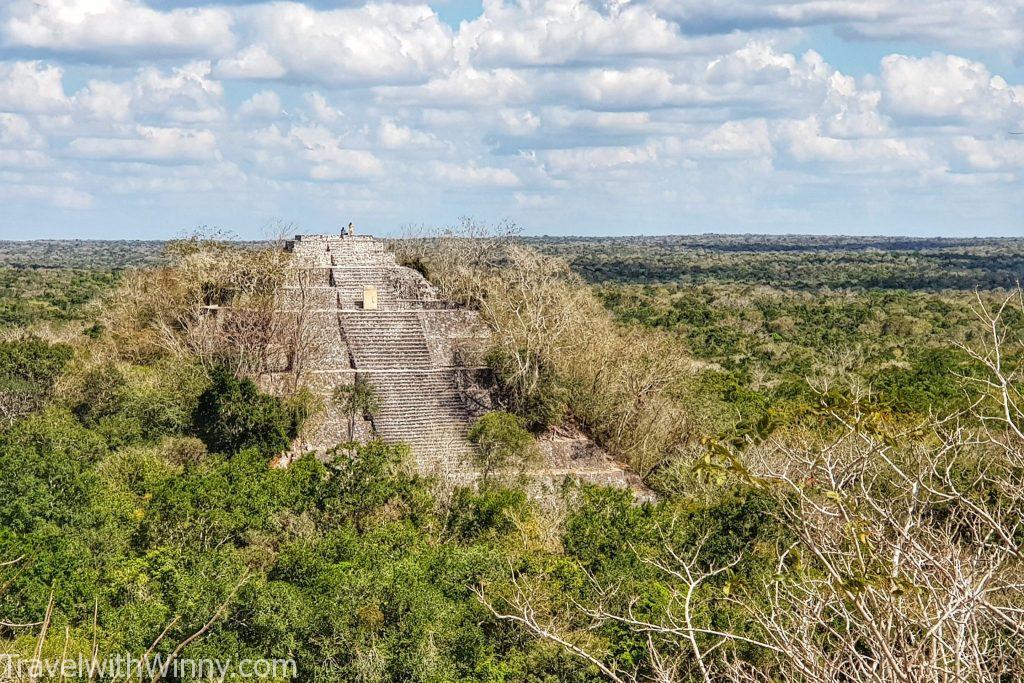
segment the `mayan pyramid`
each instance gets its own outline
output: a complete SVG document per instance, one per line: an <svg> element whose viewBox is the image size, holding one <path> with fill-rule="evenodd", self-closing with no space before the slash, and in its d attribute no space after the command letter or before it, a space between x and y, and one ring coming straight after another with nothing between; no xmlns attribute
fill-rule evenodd
<svg viewBox="0 0 1024 683"><path fill-rule="evenodd" d="M465 437L473 420L491 407L486 372L480 361L489 333L475 312L440 299L434 287L418 271L399 265L382 241L369 236L298 235L284 245L294 259L290 277L278 293L276 311L283 338L289 329L296 330L292 339L281 339L276 362L259 380L265 390L282 392L289 381L297 381L324 399L325 410L306 425L290 455L311 451L323 453L348 439L350 427L354 438L363 441L376 437L391 443L408 444L417 470L455 483L471 481L477 477L471 457L473 447ZM533 481L555 487L568 475L596 483L638 488L638 479L580 435L568 430L556 430L540 440L541 461L528 474ZM352 423L331 400L337 388L356 382L358 376L371 383L381 402L379 410Z"/></svg>

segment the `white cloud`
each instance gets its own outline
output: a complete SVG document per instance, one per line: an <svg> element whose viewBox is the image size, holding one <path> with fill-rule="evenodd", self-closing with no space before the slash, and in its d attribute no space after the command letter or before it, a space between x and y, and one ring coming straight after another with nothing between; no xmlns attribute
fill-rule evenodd
<svg viewBox="0 0 1024 683"><path fill-rule="evenodd" d="M1018 0L885 0L885 14L872 21L856 21L842 28L841 33L854 39L914 41L923 44L940 45L954 48L995 49L1019 53L1024 45L1024 22L1021 18L1021 6Z"/></svg>
<svg viewBox="0 0 1024 683"><path fill-rule="evenodd" d="M224 161L203 165L156 166L145 164L122 164L120 168L130 166L132 173L121 173L110 181L110 191L120 195L178 194L185 193L192 195L197 193L214 192L224 196L236 191L239 186L244 184L245 176L235 164Z"/></svg>
<svg viewBox="0 0 1024 683"><path fill-rule="evenodd" d="M256 44L247 46L232 56L223 58L217 62L215 74L218 78L233 79L270 80L284 78L289 72L282 63L271 53L266 45Z"/></svg>
<svg viewBox="0 0 1024 683"><path fill-rule="evenodd" d="M673 55L707 51L706 41L685 39L674 24L641 4L619 3L603 10L584 0L487 0L481 17L463 25L456 39L456 50L461 62L485 66L535 66L598 62L624 57ZM727 38L713 41L716 46L729 42Z"/></svg>
<svg viewBox="0 0 1024 683"><path fill-rule="evenodd" d="M1019 51L1024 43L1024 28L1020 16L1020 3L1016 0L719 0L712 2L681 2L677 0L648 0L648 4L667 17L674 19L689 32L727 33L733 31L779 30L784 28L830 25L845 38L856 40L898 40L958 47L1009 49Z"/></svg>
<svg viewBox="0 0 1024 683"><path fill-rule="evenodd" d="M195 131L176 128L162 128L147 126L136 126L121 137L80 137L69 142L69 150L72 155L83 158L110 161L134 161L154 163L199 163L220 159L216 138L212 132L204 130Z"/></svg>
<svg viewBox="0 0 1024 683"><path fill-rule="evenodd" d="M210 78L211 69L209 61L188 63L166 75L155 68L142 69L136 78L135 91L136 108L151 113L160 112L170 121L194 123L206 123L221 118L223 114L221 103L223 88L220 83Z"/></svg>
<svg viewBox="0 0 1024 683"><path fill-rule="evenodd" d="M13 168L21 170L40 170L49 168L53 166L53 159L48 155L42 152L36 150L14 149L0 149L0 167L5 168Z"/></svg>
<svg viewBox="0 0 1024 683"><path fill-rule="evenodd" d="M754 157L771 157L774 150L767 122L763 119L742 121L730 121L722 124L696 139L683 144L681 149L689 155L723 159Z"/></svg>
<svg viewBox="0 0 1024 683"><path fill-rule="evenodd" d="M545 167L551 173L562 175L581 173L623 167L647 166L659 160L657 150L651 146L635 147L617 146L615 147L600 147L565 149L547 151L540 156Z"/></svg>
<svg viewBox="0 0 1024 683"><path fill-rule="evenodd" d="M160 12L132 0L11 0L5 10L0 11L0 35L6 46L75 52L165 55L218 54L231 48L234 40L231 30L232 18L228 11L218 8L191 8Z"/></svg>
<svg viewBox="0 0 1024 683"><path fill-rule="evenodd" d="M681 105L695 102L698 98L695 88L689 84L675 83L672 74L660 67L637 67L629 70L603 69L586 71L569 80L564 80L557 74L552 80L552 88L567 87L572 95L591 107L607 109L646 109L654 107Z"/></svg>
<svg viewBox="0 0 1024 683"><path fill-rule="evenodd" d="M816 118L812 117L801 121L790 122L782 126L781 137L788 142L789 151L796 160L802 162L818 162L840 166L847 170L855 170L862 173L877 171L924 170L932 167L933 161L926 142L917 139L873 138L854 140L837 138L822 134L821 124Z"/></svg>
<svg viewBox="0 0 1024 683"><path fill-rule="evenodd" d="M127 121L133 118L133 94L130 84L95 80L90 80L84 88L74 94L74 103L91 118L102 121Z"/></svg>
<svg viewBox="0 0 1024 683"><path fill-rule="evenodd" d="M340 86L371 84L422 82L451 61L452 37L450 30L427 5L370 4L356 8L319 11L298 3L279 2L270 4L248 6L237 11L251 45L218 63L216 72L220 77L258 79L275 78Z"/></svg>
<svg viewBox="0 0 1024 683"><path fill-rule="evenodd" d="M378 96L385 101L441 107L492 107L498 105L510 105L529 102L533 97L533 90L525 75L510 69L480 70L466 66L434 78L424 85L415 87L382 87L377 89Z"/></svg>
<svg viewBox="0 0 1024 683"><path fill-rule="evenodd" d="M304 99L312 111L315 120L326 125L330 125L342 119L342 113L337 109L331 106L330 104L322 93L313 91L305 94Z"/></svg>
<svg viewBox="0 0 1024 683"><path fill-rule="evenodd" d="M855 79L835 71L829 76L826 97L820 109L826 131L831 137L843 138L882 137L890 132L889 119L878 111L882 93L876 90L858 89Z"/></svg>
<svg viewBox="0 0 1024 683"><path fill-rule="evenodd" d="M485 187L510 188L519 186L521 182L518 176L511 170L506 168L479 166L473 163L459 164L436 162L433 166L433 170L436 177L442 183L456 187Z"/></svg>
<svg viewBox="0 0 1024 683"><path fill-rule="evenodd" d="M524 109L518 109L506 108L499 111L498 114L502 130L512 135L523 135L535 132L541 127L541 119L531 111Z"/></svg>
<svg viewBox="0 0 1024 683"><path fill-rule="evenodd" d="M253 146L253 159L265 172L281 177L293 177L298 176L320 181L358 180L380 176L384 170L382 162L369 150L353 148L329 130L319 125L294 126L283 132L278 126L273 125L250 135L250 140Z"/></svg>
<svg viewBox="0 0 1024 683"><path fill-rule="evenodd" d="M1018 171L1024 169L1024 143L1016 140L998 139L983 140L965 136L956 138L953 142L954 147L962 156L969 168L987 172L1007 170L1014 170Z"/></svg>
<svg viewBox="0 0 1024 683"><path fill-rule="evenodd" d="M393 150L400 149L427 149L439 147L439 141L432 135L399 124L392 120L386 120L381 123L378 133L379 142L384 148Z"/></svg>
<svg viewBox="0 0 1024 683"><path fill-rule="evenodd" d="M881 79L885 107L895 115L906 118L926 120L955 120L970 124L999 122L1014 123L1024 120L1024 87L1010 87L1002 77L992 75L983 63L952 55L934 54L923 59L899 55L889 55L881 61Z"/></svg>
<svg viewBox="0 0 1024 683"><path fill-rule="evenodd" d="M210 62L199 61L185 64L165 72L153 67L139 69L131 81L119 82L90 80L73 98L75 104L91 118L102 121L126 121L137 120L167 122L178 124L208 124L224 117L222 103L223 89L220 83L210 78Z"/></svg>
<svg viewBox="0 0 1024 683"><path fill-rule="evenodd" d="M239 114L246 117L255 118L271 119L276 118L282 113L282 102L280 97L275 91L269 90L263 90L254 94L239 107Z"/></svg>
<svg viewBox="0 0 1024 683"><path fill-rule="evenodd" d="M67 107L68 101L63 89L63 69L37 61L20 61L18 62L0 62L0 111L34 113L50 113L62 111Z"/></svg>
<svg viewBox="0 0 1024 683"><path fill-rule="evenodd" d="M45 146L45 140L26 118L17 114L0 113L0 149L37 149Z"/></svg>

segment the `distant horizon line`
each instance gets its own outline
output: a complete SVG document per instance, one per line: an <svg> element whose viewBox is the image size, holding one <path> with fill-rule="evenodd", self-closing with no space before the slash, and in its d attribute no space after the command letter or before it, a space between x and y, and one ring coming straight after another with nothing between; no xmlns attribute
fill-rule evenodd
<svg viewBox="0 0 1024 683"><path fill-rule="evenodd" d="M774 238L815 238L924 241L932 240L955 241L985 241L989 240L1012 241L1024 239L1024 235L985 235L963 236L935 235L832 233L800 232L781 233L775 232L717 232L710 231L687 233L615 233L594 235L580 234L518 234L516 238L533 239L576 239L609 240L629 238L745 237ZM12 238L0 237L0 243L63 242L114 242L157 243L188 239L191 235L177 235L163 238L126 238L56 237ZM224 237L221 241L234 242L270 242L277 238L267 237L246 238L242 237ZM361 231L360 236L376 237L380 239L403 239L400 235L382 234ZM300 235L332 235L336 232L301 232L281 237L287 239Z"/></svg>

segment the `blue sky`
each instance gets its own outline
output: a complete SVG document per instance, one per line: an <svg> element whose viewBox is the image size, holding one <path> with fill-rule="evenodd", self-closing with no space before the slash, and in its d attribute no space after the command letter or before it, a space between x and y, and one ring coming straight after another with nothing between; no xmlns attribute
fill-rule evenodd
<svg viewBox="0 0 1024 683"><path fill-rule="evenodd" d="M934 235L1024 235L1024 137L1009 134L1024 129L1024 5L1018 0L498 0L257 2L194 0L7 0L0 4L0 237L163 238L209 224L249 238L277 229L325 232L351 220L371 232L390 235L409 225L447 225L466 215L483 221L514 220L532 234L611 234L701 232L791 232Z"/></svg>

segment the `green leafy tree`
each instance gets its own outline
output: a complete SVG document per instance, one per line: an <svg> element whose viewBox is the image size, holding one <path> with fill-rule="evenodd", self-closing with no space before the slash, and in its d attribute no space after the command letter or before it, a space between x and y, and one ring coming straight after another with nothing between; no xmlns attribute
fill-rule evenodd
<svg viewBox="0 0 1024 683"><path fill-rule="evenodd" d="M381 404L381 398L371 383L362 375L357 375L353 383L340 386L334 392L333 399L338 408L346 415L348 427L348 440L353 441L355 434L356 416L361 416L365 419L372 416L380 410Z"/></svg>
<svg viewBox="0 0 1024 683"><path fill-rule="evenodd" d="M296 411L279 398L261 393L250 379L239 380L229 371L223 368L216 368L213 373L211 386L199 398L193 418L196 433L207 445L211 451L232 453L253 447L265 456L272 456L287 449L298 430L299 420Z"/></svg>
<svg viewBox="0 0 1024 683"><path fill-rule="evenodd" d="M486 414L477 420L470 429L468 435L470 441L478 447L474 462L481 470L484 482L495 472L506 467L525 463L533 453L534 440L532 436L524 427L520 418L506 411L494 411Z"/></svg>
<svg viewBox="0 0 1024 683"><path fill-rule="evenodd" d="M64 344L51 344L37 338L29 336L21 339L0 342L0 426L8 426L17 420L41 408L50 397L55 382L72 356L71 348Z"/></svg>
<svg viewBox="0 0 1024 683"><path fill-rule="evenodd" d="M495 378L496 392L500 403L522 418L526 427L535 431L541 431L561 421L567 410L565 392L551 363L537 353L524 350L512 353L502 349L492 349L486 357L486 361Z"/></svg>

